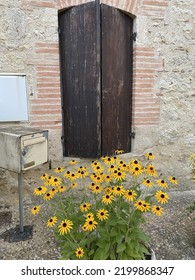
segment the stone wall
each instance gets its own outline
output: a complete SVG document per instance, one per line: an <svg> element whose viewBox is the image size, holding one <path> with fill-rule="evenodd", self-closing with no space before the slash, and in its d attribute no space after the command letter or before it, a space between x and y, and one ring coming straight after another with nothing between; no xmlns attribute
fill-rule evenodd
<svg viewBox="0 0 195 280"><path fill-rule="evenodd" d="M101 2L126 11L134 17L134 30L137 34L137 39L134 45L134 73L133 96L133 129L135 136L133 143L133 153L140 155L147 151L151 150L158 155L158 162L162 169L168 169L179 175L185 185L185 178L189 179L189 168L187 160L190 154L194 152L195 142L195 97L194 88L195 66L194 62L195 44L195 7L194 0L102 0ZM91 1L71 0L0 0L0 73L27 73L27 89L30 113L29 125L49 129L50 141L50 159L55 160L62 160L61 132L62 128L59 61L58 34L58 12L68 7Z"/></svg>

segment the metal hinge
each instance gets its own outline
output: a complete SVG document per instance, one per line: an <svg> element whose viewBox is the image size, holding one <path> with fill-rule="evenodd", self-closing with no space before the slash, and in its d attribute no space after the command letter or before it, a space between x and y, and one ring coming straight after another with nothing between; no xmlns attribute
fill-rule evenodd
<svg viewBox="0 0 195 280"><path fill-rule="evenodd" d="M132 35L133 42L134 41L136 41L137 36L137 32L134 32Z"/></svg>
<svg viewBox="0 0 195 280"><path fill-rule="evenodd" d="M135 137L135 132L131 132L130 135L130 137L134 139Z"/></svg>

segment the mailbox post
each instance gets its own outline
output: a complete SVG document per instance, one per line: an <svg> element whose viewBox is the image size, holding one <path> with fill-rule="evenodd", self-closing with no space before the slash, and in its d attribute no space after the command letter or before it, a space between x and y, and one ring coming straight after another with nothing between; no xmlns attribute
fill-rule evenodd
<svg viewBox="0 0 195 280"><path fill-rule="evenodd" d="M47 162L48 160L48 131L39 129L19 126L15 126L13 127L8 127L0 128L0 167L7 170L14 172L18 174L18 184L19 206L20 231L21 235L24 231L23 218L23 209L22 186L22 172Z"/></svg>

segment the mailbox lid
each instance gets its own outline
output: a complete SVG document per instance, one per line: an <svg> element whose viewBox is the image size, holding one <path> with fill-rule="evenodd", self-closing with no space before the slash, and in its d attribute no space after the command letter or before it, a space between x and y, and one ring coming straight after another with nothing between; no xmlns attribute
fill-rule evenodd
<svg viewBox="0 0 195 280"><path fill-rule="evenodd" d="M46 131L42 131L44 132L35 133L27 135L21 137L21 148L22 152L21 161L21 170L26 170L44 163L48 161L48 132Z"/></svg>

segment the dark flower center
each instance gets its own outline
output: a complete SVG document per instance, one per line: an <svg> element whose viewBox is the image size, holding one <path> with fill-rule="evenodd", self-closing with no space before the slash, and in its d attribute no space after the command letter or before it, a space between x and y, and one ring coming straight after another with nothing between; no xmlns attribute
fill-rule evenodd
<svg viewBox="0 0 195 280"><path fill-rule="evenodd" d="M89 221L89 224L92 225L94 223L91 221Z"/></svg>
<svg viewBox="0 0 195 280"><path fill-rule="evenodd" d="M66 227L68 225L65 223L63 223L63 227Z"/></svg>
<svg viewBox="0 0 195 280"><path fill-rule="evenodd" d="M133 195L132 194L131 190L130 192L128 192L129 195Z"/></svg>

